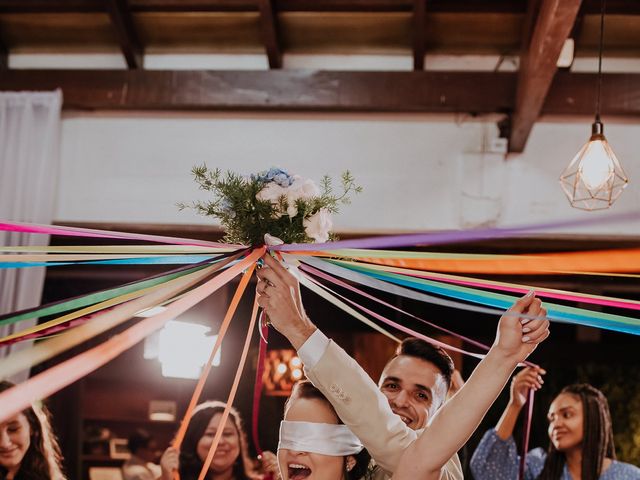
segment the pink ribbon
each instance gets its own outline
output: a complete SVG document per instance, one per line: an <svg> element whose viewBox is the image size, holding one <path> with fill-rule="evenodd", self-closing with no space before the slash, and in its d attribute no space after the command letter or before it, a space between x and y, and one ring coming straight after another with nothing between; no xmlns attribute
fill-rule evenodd
<svg viewBox="0 0 640 480"><path fill-rule="evenodd" d="M203 246L215 248L240 248L242 246L174 237L143 234L136 234L123 232L60 226L45 225L17 222L0 222L0 230L24 233L46 234L53 235L101 238L140 240L158 243L185 245Z"/></svg>

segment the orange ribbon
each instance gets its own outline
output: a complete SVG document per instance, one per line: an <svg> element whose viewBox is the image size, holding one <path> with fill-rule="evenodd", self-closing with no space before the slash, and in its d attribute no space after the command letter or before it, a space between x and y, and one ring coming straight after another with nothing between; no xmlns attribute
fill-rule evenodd
<svg viewBox="0 0 640 480"><path fill-rule="evenodd" d="M216 355L227 332L229 326L241 299L255 269L256 265L254 262L245 272L238 286L223 320L215 343L208 360L204 367L200 377L197 383L189 404L172 445L175 449L179 450L185 435L194 410L199 400Z"/></svg>
<svg viewBox="0 0 640 480"><path fill-rule="evenodd" d="M204 480L206 477L220 440L231 409L235 398L246 360L256 322L258 310L257 294L256 292L253 308L246 338L239 365L226 404L224 412L222 414L218 428L199 476L197 480Z"/></svg>
<svg viewBox="0 0 640 480"><path fill-rule="evenodd" d="M492 274L506 274L510 275L527 274L581 272L640 272L640 249L622 249L618 250L571 252L511 256L501 259L453 259L373 258L369 257L357 258L358 261L376 264L421 270L457 273Z"/></svg>

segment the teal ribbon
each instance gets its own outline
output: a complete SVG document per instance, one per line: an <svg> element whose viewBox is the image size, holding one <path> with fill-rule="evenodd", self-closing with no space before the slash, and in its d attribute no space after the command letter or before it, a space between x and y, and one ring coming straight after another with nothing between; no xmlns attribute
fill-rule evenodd
<svg viewBox="0 0 640 480"><path fill-rule="evenodd" d="M374 278L443 296L469 302L503 309L507 309L513 304L517 297L474 289L466 287L455 286L423 279L370 269L358 264L348 265L340 262L341 266L357 271ZM545 302L544 305L547 310L549 319L557 322L583 325L632 334L640 336L640 320L635 318L598 312Z"/></svg>

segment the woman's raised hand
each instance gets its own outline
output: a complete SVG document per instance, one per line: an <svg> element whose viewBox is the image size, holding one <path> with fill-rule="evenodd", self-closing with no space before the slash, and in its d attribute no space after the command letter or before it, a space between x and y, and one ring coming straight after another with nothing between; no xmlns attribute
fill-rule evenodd
<svg viewBox="0 0 640 480"><path fill-rule="evenodd" d="M528 392L530 389L537 390L541 388L544 382L542 376L547 373L545 370L539 367L526 367L513 377L510 389L510 404L518 408L522 408L528 397Z"/></svg>
<svg viewBox="0 0 640 480"><path fill-rule="evenodd" d="M179 454L178 450L172 447L170 447L165 450L160 460L160 464L162 472L162 480L173 480L173 473L179 469Z"/></svg>

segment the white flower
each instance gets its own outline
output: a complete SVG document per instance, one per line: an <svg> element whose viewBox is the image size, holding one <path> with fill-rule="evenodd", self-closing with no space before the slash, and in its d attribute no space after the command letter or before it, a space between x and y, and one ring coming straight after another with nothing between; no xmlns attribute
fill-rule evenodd
<svg viewBox="0 0 640 480"><path fill-rule="evenodd" d="M329 233L332 228L332 221L330 213L325 209L321 209L315 214L303 221L303 223L307 236L313 239L317 243L323 243L328 241L329 237Z"/></svg>
<svg viewBox="0 0 640 480"><path fill-rule="evenodd" d="M271 246L275 246L284 244L284 241L279 238L266 233L265 235L264 233L264 240L266 245Z"/></svg>
<svg viewBox="0 0 640 480"><path fill-rule="evenodd" d="M320 195L320 191L317 185L312 180L303 178L296 175L293 178L293 182L287 190L287 197L288 201L294 201L298 199L310 199Z"/></svg>
<svg viewBox="0 0 640 480"><path fill-rule="evenodd" d="M307 200L316 197L320 195L320 191L316 184L312 180L303 178L297 175L293 177L293 182L286 191L288 209L287 207L287 214L292 218L299 213L295 202L299 199Z"/></svg>
<svg viewBox="0 0 640 480"><path fill-rule="evenodd" d="M295 201L290 201L288 198L287 203L287 215L291 218L295 217L297 215L298 211Z"/></svg>
<svg viewBox="0 0 640 480"><path fill-rule="evenodd" d="M270 201L271 203L276 204L279 202L280 197L285 196L287 190L274 182L268 182L265 186L255 197L259 200L266 201Z"/></svg>
<svg viewBox="0 0 640 480"><path fill-rule="evenodd" d="M256 196L258 200L268 201L277 206L281 197L285 197L287 204L286 214L291 218L295 217L298 213L298 209L296 203L298 199L307 200L316 197L320 195L320 190L312 180L306 179L296 175L291 178L292 182L289 187L283 187L275 182L268 182ZM278 219L284 212L277 211Z"/></svg>

